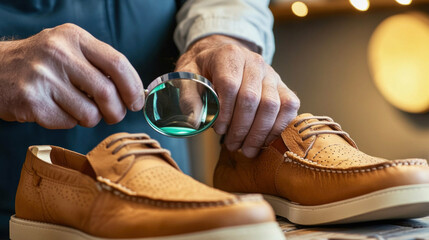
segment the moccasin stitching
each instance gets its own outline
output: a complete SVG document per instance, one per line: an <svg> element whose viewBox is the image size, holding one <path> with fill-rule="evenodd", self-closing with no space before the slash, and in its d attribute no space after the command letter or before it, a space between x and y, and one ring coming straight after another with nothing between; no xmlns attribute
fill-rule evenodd
<svg viewBox="0 0 429 240"><path fill-rule="evenodd" d="M106 190L119 197L126 200L133 201L145 204L162 208L198 208L211 207L226 206L235 204L241 202L251 202L262 201L262 196L255 194L251 194L239 196L235 196L234 198L217 201L209 202L175 202L171 201L156 200L139 196L135 196L138 194L122 185L114 183L110 180L99 176L97 184L99 185L98 189ZM130 195L126 194L130 193Z"/></svg>
<svg viewBox="0 0 429 240"><path fill-rule="evenodd" d="M292 156L297 158L300 160L310 164L314 164L320 166L319 164L312 161L308 159L303 158L299 156L295 153L289 151L284 154L284 162L292 163L304 168L314 171L317 171L331 173L361 173L374 171L381 170L391 167L402 166L428 166L428 163L423 161L415 161L411 160L410 162L400 162L388 163L381 166L368 168L349 170L334 170L327 168L321 168L313 167L300 163L293 159L288 156L288 155L292 155Z"/></svg>

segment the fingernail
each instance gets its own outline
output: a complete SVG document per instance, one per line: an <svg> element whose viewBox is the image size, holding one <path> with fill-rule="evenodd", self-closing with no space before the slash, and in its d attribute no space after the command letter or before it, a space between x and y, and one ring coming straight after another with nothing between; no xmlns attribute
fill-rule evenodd
<svg viewBox="0 0 429 240"><path fill-rule="evenodd" d="M259 149L257 148L246 148L242 149L243 153L246 157L251 158L256 157L257 153L258 155Z"/></svg>
<svg viewBox="0 0 429 240"><path fill-rule="evenodd" d="M239 149L240 145L241 144L234 143L232 144L230 144L226 145L227 149L230 151L235 151Z"/></svg>
<svg viewBox="0 0 429 240"><path fill-rule="evenodd" d="M135 112L140 110L142 109L144 104L144 100L141 98L140 98L134 102L131 106L131 110Z"/></svg>
<svg viewBox="0 0 429 240"><path fill-rule="evenodd" d="M220 125L216 125L215 128L214 126L216 133L221 134L225 134L227 129L227 128L226 124L218 124Z"/></svg>

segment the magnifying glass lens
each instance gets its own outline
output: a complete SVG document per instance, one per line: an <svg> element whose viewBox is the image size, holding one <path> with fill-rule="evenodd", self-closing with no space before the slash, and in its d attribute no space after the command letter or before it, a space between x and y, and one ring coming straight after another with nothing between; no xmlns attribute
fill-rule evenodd
<svg viewBox="0 0 429 240"><path fill-rule="evenodd" d="M209 128L214 122L218 114L219 108L218 99L213 89L207 85L195 80L194 79L175 79L164 81L152 89L147 96L145 105L144 114L149 124L156 130L164 135L171 136L182 137L195 135Z"/></svg>

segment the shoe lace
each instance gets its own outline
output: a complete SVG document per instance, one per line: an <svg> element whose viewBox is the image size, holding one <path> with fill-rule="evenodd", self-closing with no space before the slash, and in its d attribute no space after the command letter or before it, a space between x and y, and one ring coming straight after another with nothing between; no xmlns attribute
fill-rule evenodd
<svg viewBox="0 0 429 240"><path fill-rule="evenodd" d="M129 151L126 153L119 156L118 161L120 161L125 158L132 155L136 156L143 155L162 154L166 154L170 155L169 151L160 147L160 144L156 140L152 139L146 134L129 134L115 138L109 143L106 146L107 149L111 147L115 143L121 140L125 140L114 149L113 148L112 154L116 154L118 152L124 147L129 145L142 144L150 146L154 148L146 148L137 150Z"/></svg>
<svg viewBox="0 0 429 240"><path fill-rule="evenodd" d="M303 127L298 130L299 135L300 134L309 128L313 126L320 125L330 126L334 126L336 130L315 130L310 132L303 136L302 135L302 140L304 141L312 136L316 136L322 134L331 134L344 135L350 138L349 134L343 131L341 128L340 124L334 122L332 118L325 116L308 116L310 117L305 117L301 119L294 124L294 127L297 127L302 123L307 120L316 119L320 121L312 122L307 124Z"/></svg>

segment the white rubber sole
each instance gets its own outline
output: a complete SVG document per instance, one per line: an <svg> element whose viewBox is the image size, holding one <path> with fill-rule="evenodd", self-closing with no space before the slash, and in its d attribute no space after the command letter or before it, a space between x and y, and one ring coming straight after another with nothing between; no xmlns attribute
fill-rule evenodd
<svg viewBox="0 0 429 240"><path fill-rule="evenodd" d="M347 223L392 219L402 219L423 217L429 215L429 184L419 184L415 185L408 185L384 189L361 196L332 203L314 206L305 206L294 203L281 198L269 195L264 195L265 200L270 203L277 215L284 217L295 224L306 225L340 224Z"/></svg>
<svg viewBox="0 0 429 240"><path fill-rule="evenodd" d="M25 220L12 216L10 220L10 239L13 240L67 240L244 240L261 240L265 239L276 240L285 240L284 235L276 222L263 223L257 224L230 227L179 235L158 237L127 239L111 239L94 237L75 229L62 226Z"/></svg>

